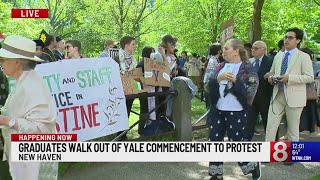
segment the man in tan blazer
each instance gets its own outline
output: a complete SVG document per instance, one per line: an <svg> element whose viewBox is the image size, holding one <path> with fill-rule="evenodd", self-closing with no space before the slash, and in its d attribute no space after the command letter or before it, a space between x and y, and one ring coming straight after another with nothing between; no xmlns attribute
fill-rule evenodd
<svg viewBox="0 0 320 180"><path fill-rule="evenodd" d="M272 98L271 99L268 115L268 121L266 131L266 141L274 141L281 120L284 114L286 114L288 127L287 130L289 137L289 141L299 141L299 130L300 116L304 106L306 106L306 83L310 82L314 79L312 62L310 59L309 55L301 51L297 48L300 44L304 35L303 31L297 28L291 28L286 31L286 35L284 39L285 52L279 52L275 57L270 72L266 74L269 82L274 85ZM273 77L280 77L280 82L276 84Z"/></svg>

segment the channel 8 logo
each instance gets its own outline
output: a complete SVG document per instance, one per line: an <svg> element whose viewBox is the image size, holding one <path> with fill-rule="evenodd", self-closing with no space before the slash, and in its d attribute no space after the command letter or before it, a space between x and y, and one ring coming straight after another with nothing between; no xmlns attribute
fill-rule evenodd
<svg viewBox="0 0 320 180"><path fill-rule="evenodd" d="M291 143L289 142L270 142L270 162L291 162Z"/></svg>

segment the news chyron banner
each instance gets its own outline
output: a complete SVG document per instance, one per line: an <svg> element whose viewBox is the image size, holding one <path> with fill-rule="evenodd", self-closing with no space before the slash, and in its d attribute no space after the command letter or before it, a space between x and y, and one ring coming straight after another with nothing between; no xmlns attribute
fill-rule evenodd
<svg viewBox="0 0 320 180"><path fill-rule="evenodd" d="M12 134L11 160L15 162L190 162L213 161L238 162L320 162L320 142L294 142L290 143L276 142L183 142L77 142L77 134Z"/></svg>
<svg viewBox="0 0 320 180"><path fill-rule="evenodd" d="M33 162L40 161L49 162L53 161L60 162L139 162L192 162L213 160L220 161L258 161L270 161L268 150L269 144L264 144L260 142L250 143L238 143L232 142L228 143L222 142L140 142L75 142L77 139L76 135L64 135L60 134L52 135L34 135L12 134L11 157L11 161L24 162L28 161Z"/></svg>
<svg viewBox="0 0 320 180"><path fill-rule="evenodd" d="M59 134L77 134L78 141L85 141L115 133L129 128L124 93L120 76L119 67L117 63L110 58L83 58L81 59L71 59L37 65L35 70L41 75L48 86L52 96L53 101L57 108L58 114L56 127Z"/></svg>

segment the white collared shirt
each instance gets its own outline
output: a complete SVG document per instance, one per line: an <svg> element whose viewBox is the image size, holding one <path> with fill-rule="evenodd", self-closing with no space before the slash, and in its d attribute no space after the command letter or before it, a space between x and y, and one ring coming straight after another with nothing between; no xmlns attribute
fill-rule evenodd
<svg viewBox="0 0 320 180"><path fill-rule="evenodd" d="M264 55L263 55L258 59L259 61L259 68L261 65L262 59ZM252 65L255 66L256 64L256 60L255 63L254 61Z"/></svg>
<svg viewBox="0 0 320 180"><path fill-rule="evenodd" d="M259 60L259 68L261 66L262 60L264 56L263 54L258 60ZM256 59L254 58L250 58L253 59L249 61L251 62L254 67L256 63Z"/></svg>
<svg viewBox="0 0 320 180"><path fill-rule="evenodd" d="M243 110L243 108L239 101L237 100L236 96L231 93L228 93L225 98L224 96L224 92L225 86L229 85L227 86L230 88L232 87L232 83L230 82L227 84L222 84L221 80L219 84L219 89L220 97L216 105L217 109L224 111L239 111ZM242 62L235 64L232 71L233 74L236 75L238 74ZM225 65L220 71L218 75L218 76L225 72L227 68L226 68L228 63L225 64Z"/></svg>

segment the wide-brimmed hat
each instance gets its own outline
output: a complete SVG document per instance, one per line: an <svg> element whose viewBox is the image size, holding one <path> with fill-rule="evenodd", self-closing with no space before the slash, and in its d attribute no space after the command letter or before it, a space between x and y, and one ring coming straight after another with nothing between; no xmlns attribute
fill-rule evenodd
<svg viewBox="0 0 320 180"><path fill-rule="evenodd" d="M0 57L4 58L17 59L15 58L21 59L25 59L38 62L40 62L45 61L39 58L35 55L36 49L36 43L32 40L21 36L15 35L10 36L6 37L2 44L2 48L0 50Z"/></svg>

